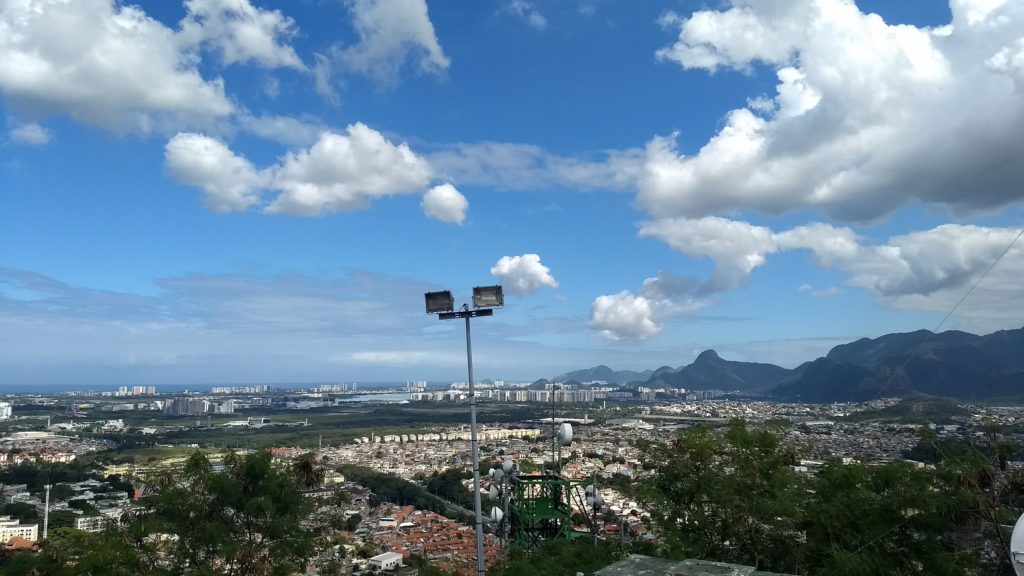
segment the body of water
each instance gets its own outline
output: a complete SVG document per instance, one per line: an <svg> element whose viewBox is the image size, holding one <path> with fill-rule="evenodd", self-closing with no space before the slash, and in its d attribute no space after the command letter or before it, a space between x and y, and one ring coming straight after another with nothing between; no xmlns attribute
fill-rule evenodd
<svg viewBox="0 0 1024 576"><path fill-rule="evenodd" d="M369 394L361 395L345 398L346 401L359 402L370 402L395 403L410 400L411 395L407 393L383 393L381 394Z"/></svg>

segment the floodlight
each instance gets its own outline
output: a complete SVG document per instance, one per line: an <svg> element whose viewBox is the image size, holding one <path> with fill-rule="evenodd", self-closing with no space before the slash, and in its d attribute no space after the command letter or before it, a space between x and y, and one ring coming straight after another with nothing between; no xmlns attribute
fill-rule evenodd
<svg viewBox="0 0 1024 576"><path fill-rule="evenodd" d="M501 285L473 287L473 307L477 309L486 308L499 308L503 307L503 292Z"/></svg>
<svg viewBox="0 0 1024 576"><path fill-rule="evenodd" d="M478 287L473 288L473 310L463 304L458 311L454 310L454 299L450 290L425 293L426 313L437 314L440 320L465 319L468 381L470 404L470 432L475 518L477 576L485 576L486 568L484 554L483 516L481 508L481 495L476 410L476 398L474 386L470 321L473 318L493 315L493 309L503 307L503 294L501 285ZM498 469L491 468L488 473L496 481L500 481L507 473L505 463ZM491 512L496 522L500 522L503 512L496 508ZM493 485L490 490L494 498L500 491Z"/></svg>
<svg viewBox="0 0 1024 576"><path fill-rule="evenodd" d="M426 310L428 314L451 312L454 308L454 300L451 291L445 291L429 292L425 294Z"/></svg>

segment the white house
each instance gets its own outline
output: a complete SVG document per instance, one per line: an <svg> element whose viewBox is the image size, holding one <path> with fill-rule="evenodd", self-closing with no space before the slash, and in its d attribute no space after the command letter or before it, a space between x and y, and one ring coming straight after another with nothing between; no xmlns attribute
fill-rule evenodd
<svg viewBox="0 0 1024 576"><path fill-rule="evenodd" d="M369 559L369 568L377 572L391 571L403 566L403 556L395 552L386 552Z"/></svg>

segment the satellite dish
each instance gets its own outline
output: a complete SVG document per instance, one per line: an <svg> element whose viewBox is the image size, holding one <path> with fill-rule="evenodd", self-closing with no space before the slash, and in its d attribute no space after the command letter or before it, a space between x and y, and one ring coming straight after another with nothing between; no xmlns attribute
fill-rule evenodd
<svg viewBox="0 0 1024 576"><path fill-rule="evenodd" d="M1011 564L1017 576L1024 576L1024 515L1016 523L1012 533L1010 544L1010 558Z"/></svg>
<svg viewBox="0 0 1024 576"><path fill-rule="evenodd" d="M585 486L585 493L591 496L594 492L594 488L593 484L592 484Z"/></svg>
<svg viewBox="0 0 1024 576"><path fill-rule="evenodd" d="M491 514L491 518L495 523L499 523L503 520L504 515L503 511L499 508L495 506L496 507L492 507Z"/></svg>
<svg viewBox="0 0 1024 576"><path fill-rule="evenodd" d="M558 437L559 441L563 447L567 447L571 445L573 440L573 432L571 424L565 422L560 425L558 432Z"/></svg>
<svg viewBox="0 0 1024 576"><path fill-rule="evenodd" d="M512 474L514 467L514 463L511 459L507 459L503 462L502 467L503 471L507 474Z"/></svg>
<svg viewBox="0 0 1024 576"><path fill-rule="evenodd" d="M493 469L491 475L491 476L495 481L499 481L503 478L504 474L504 472L500 469Z"/></svg>
<svg viewBox="0 0 1024 576"><path fill-rule="evenodd" d="M497 487L493 485L492 485L489 490L489 496L491 499L495 499L499 496L499 491Z"/></svg>

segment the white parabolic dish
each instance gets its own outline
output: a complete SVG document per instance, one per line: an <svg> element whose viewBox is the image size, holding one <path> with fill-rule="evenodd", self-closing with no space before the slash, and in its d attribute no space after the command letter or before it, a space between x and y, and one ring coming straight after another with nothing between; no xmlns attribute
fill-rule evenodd
<svg viewBox="0 0 1024 576"><path fill-rule="evenodd" d="M1024 514L1018 520L1012 533L1010 544L1011 563L1015 571L1018 576L1024 576Z"/></svg>

